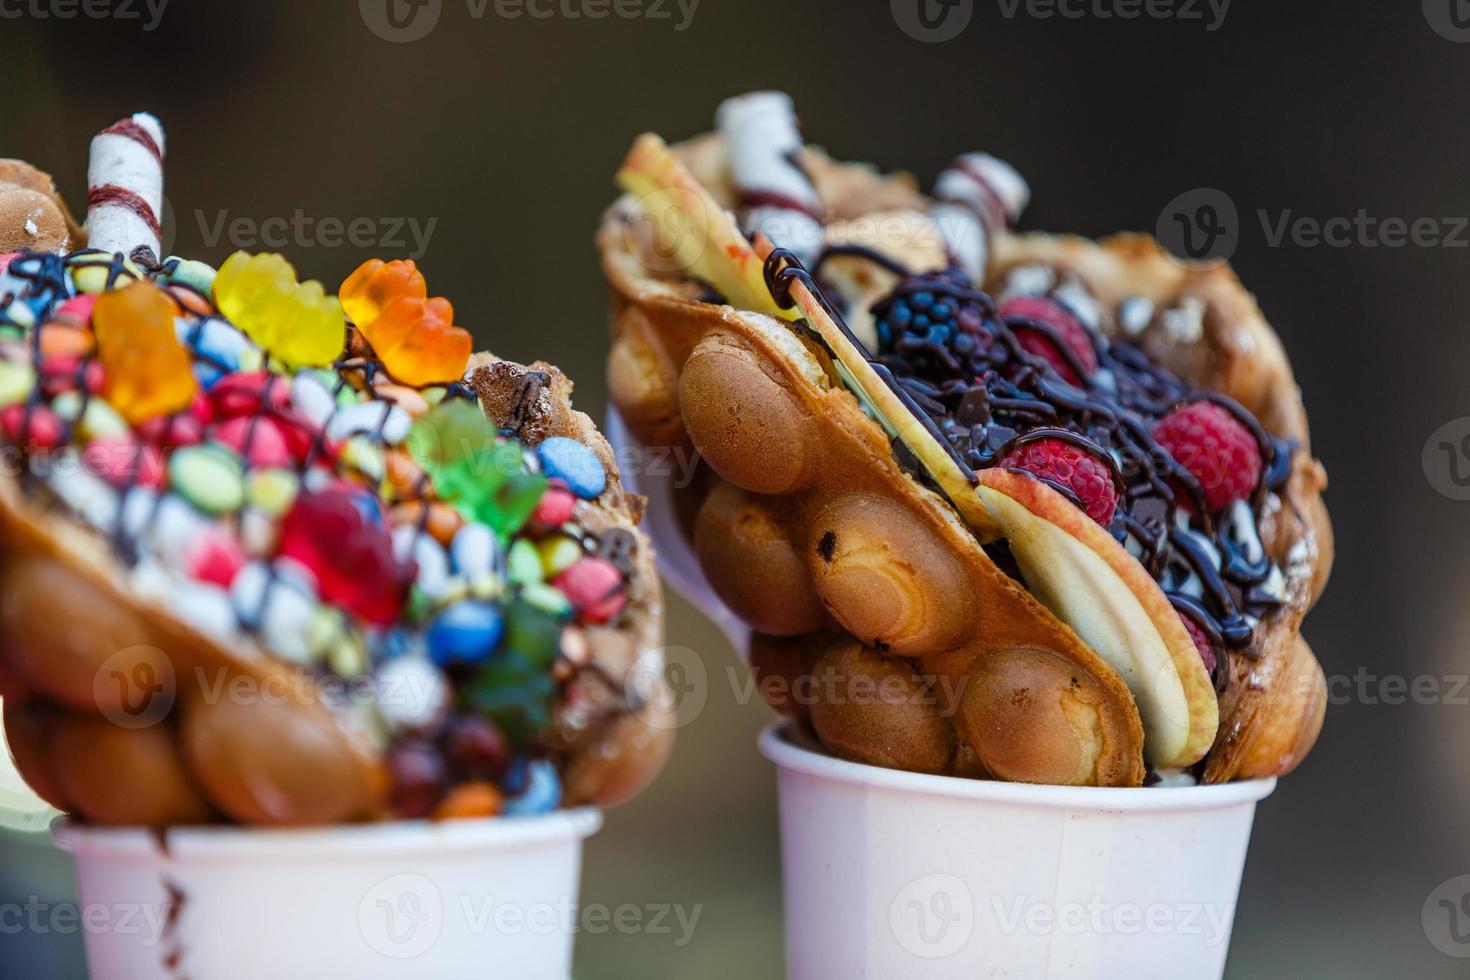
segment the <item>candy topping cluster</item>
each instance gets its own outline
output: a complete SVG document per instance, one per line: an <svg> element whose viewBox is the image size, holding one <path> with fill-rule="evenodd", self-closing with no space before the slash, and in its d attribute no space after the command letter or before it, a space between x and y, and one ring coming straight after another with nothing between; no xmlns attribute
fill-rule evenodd
<svg viewBox="0 0 1470 980"><path fill-rule="evenodd" d="M371 703L342 706L387 754L395 814L406 817L538 812L559 805L558 775L539 744L563 683L576 672L581 630L617 622L628 604L630 542L590 531L578 516L609 484L598 453L573 438L549 438L534 447L492 425L464 381L472 346L447 300L430 297L413 262L366 262L333 297L277 255L235 254L217 272L201 262L84 250L66 255L18 253L0 257L0 440L8 473L31 504L88 526L110 544L134 594L156 603L226 649L259 649L319 676L367 683Z"/></svg>

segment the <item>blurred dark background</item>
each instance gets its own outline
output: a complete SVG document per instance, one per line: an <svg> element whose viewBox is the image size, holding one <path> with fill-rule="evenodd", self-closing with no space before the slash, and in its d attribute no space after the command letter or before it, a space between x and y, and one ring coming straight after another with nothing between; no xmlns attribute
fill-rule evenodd
<svg viewBox="0 0 1470 980"><path fill-rule="evenodd" d="M383 39L385 0L169 2L157 23L141 0L107 18L59 18L65 4L26 0L0 11L0 55L10 79L0 109L0 155L24 157L53 172L76 210L84 207L87 140L95 130L140 107L160 115L169 133L167 180L178 252L217 263L238 246L261 247L238 232L271 219L366 219L371 244L333 244L331 226L288 231L282 247L302 272L334 286L365 257L418 253L412 229L432 230L419 263L484 345L509 358L555 360L579 382L578 406L600 417L604 404L605 296L590 239L617 164L635 133L652 128L672 139L709 129L719 99L757 86L794 94L809 138L840 156L911 170L927 183L956 151L982 147L1011 161L1031 180L1035 198L1023 225L1093 234L1154 227L1168 201L1196 187L1222 189L1239 209L1236 265L1291 353L1332 483L1329 499L1339 538L1336 576L1305 629L1333 682L1334 700L1318 750L1259 810L1229 967L1229 977L1465 977L1467 966L1429 941L1420 917L1432 890L1469 869L1470 691L1462 687L1470 629L1470 511L1449 475L1420 463L1435 430L1470 414L1467 248L1470 44L1452 19L1458 0L1384 4L1239 4L1220 10L1180 0L1172 17L1105 17L1128 2L1073 3L1070 18L1027 0L973 0L949 11L969 23L944 44L914 39L886 0L802 4L757 0L669 1L639 17L574 18L582 0L554 0L549 19L502 16L521 7L449 0L420 9L414 32L440 17L426 36L405 44ZM581 937L579 978L777 978L783 974L774 774L752 744L769 713L719 682L656 789L612 814L587 854L585 902L703 905L692 943L650 934ZM1438 243L1392 246L1357 230L1341 245L1271 240L1279 220L1351 218L1433 219ZM737 663L726 642L694 609L671 600L669 642L696 650L715 679ZM1403 698L1393 679L1430 678L1435 694Z"/></svg>

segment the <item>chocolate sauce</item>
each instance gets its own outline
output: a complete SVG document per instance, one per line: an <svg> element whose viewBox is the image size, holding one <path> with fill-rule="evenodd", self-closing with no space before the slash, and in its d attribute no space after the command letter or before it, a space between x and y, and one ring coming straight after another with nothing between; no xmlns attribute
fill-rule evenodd
<svg viewBox="0 0 1470 980"><path fill-rule="evenodd" d="M790 308L792 284L802 281L884 382L968 474L995 466L1012 450L1042 439L1058 439L1082 449L1107 465L1120 496L1109 531L1136 556L1182 613L1197 621L1212 643L1253 656L1254 622L1282 605L1265 587L1276 570L1264 552L1253 559L1247 552L1259 548L1258 517L1268 494L1285 484L1293 446L1269 436L1251 414L1226 396L1194 389L1126 342L1093 338L1099 366L1091 371L1050 325L1030 318L1000 318L996 304L956 269L908 277L871 310L880 327L880 351L874 357L855 336L811 276L788 251L776 250L765 263L766 282L778 304ZM1251 497L1251 541L1240 540L1210 514L1199 481L1151 437L1156 422L1181 404L1204 399L1219 405L1238 418L1259 443L1264 475ZM1033 331L1048 339L1084 383L1079 387L1068 383L1045 361L1020 346L1017 329ZM886 329L888 315L915 298L928 310L942 304L950 320L913 329ZM899 460L922 479L928 479L907 451L898 451ZM1075 504L1082 504L1066 487L1050 484ZM823 254L856 254L866 257L867 249Z"/></svg>

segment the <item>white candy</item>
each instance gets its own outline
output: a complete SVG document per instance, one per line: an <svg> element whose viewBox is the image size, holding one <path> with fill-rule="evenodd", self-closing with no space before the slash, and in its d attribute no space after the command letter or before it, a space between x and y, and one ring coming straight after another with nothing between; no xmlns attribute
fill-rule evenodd
<svg viewBox="0 0 1470 980"><path fill-rule="evenodd" d="M451 543L451 553L455 568L461 576L472 581L492 573L497 547L494 535L488 526L476 523L466 523L455 535Z"/></svg>
<svg viewBox="0 0 1470 980"><path fill-rule="evenodd" d="M355 434L373 434L381 431L381 439L390 446L399 444L407 437L412 426L412 418L400 408L387 402L366 402L340 409L331 419L327 426L327 434L330 440L340 442Z"/></svg>
<svg viewBox="0 0 1470 980"><path fill-rule="evenodd" d="M171 565L182 566L185 556L195 540L215 525L181 497L171 494L163 498L153 519L149 538L159 556Z"/></svg>
<svg viewBox="0 0 1470 980"><path fill-rule="evenodd" d="M1135 296L1126 299L1121 302L1118 309L1118 319L1126 336L1135 337L1142 333L1152 320L1154 312L1154 303L1145 297Z"/></svg>
<svg viewBox="0 0 1470 980"><path fill-rule="evenodd" d="M238 621L227 591L212 584L184 581L175 584L168 604L171 612L180 619L206 636L224 642L234 641L238 633Z"/></svg>
<svg viewBox="0 0 1470 980"><path fill-rule="evenodd" d="M251 557L264 558L275 551L279 535L277 522L267 514L255 508L248 508L240 513L239 538L245 553Z"/></svg>
<svg viewBox="0 0 1470 980"><path fill-rule="evenodd" d="M231 599L235 611L241 621L256 626L265 645L271 652L283 659L302 664L311 662L310 634L317 606L314 596L294 574L280 574L273 578L265 563L251 562L238 574L231 588Z"/></svg>
<svg viewBox="0 0 1470 980"><path fill-rule="evenodd" d="M117 492L106 482L84 467L75 453L69 451L55 457L47 482L54 494L85 523L106 534L112 534L120 518L121 505Z"/></svg>
<svg viewBox="0 0 1470 980"><path fill-rule="evenodd" d="M291 397L293 406L305 419L318 428L324 427L337 409L336 399L321 378L313 372L304 371L297 374L293 380L291 388Z"/></svg>
<svg viewBox="0 0 1470 980"><path fill-rule="evenodd" d="M431 599L438 599L446 593L450 577L448 556L442 546L430 536L419 531L416 526L406 525L393 529L392 536L395 554L399 561L413 560L417 563L418 576L415 584Z"/></svg>
<svg viewBox="0 0 1470 980"><path fill-rule="evenodd" d="M414 733L431 729L443 718L449 707L450 689L444 675L425 656L405 655L391 660L378 670L376 687L378 712L389 728L396 732Z"/></svg>

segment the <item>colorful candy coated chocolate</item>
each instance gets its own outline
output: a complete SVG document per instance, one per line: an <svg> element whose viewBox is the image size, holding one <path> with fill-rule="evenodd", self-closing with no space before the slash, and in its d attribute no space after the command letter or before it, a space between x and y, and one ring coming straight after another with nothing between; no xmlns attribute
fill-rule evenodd
<svg viewBox="0 0 1470 980"><path fill-rule="evenodd" d="M104 398L131 424L138 425L151 419L182 410L189 405L198 387L192 368L192 358L177 338L174 321L176 308L172 300L159 288L145 281L99 295L92 316L100 358L105 374Z"/></svg>
<svg viewBox="0 0 1470 980"><path fill-rule="evenodd" d="M524 763L524 770L512 775L524 785L522 791L516 796L506 801L502 811L507 816L531 816L551 812L560 805L562 792L560 779L554 767L544 759Z"/></svg>
<svg viewBox="0 0 1470 980"><path fill-rule="evenodd" d="M503 615L497 606L487 603L465 601L449 606L435 620L427 634L429 653L433 661L444 668L457 664L481 664L492 656L503 635L504 625Z"/></svg>
<svg viewBox="0 0 1470 980"><path fill-rule="evenodd" d="M578 440L565 437L552 437L542 442L537 451L543 470L548 477L562 480L573 493L584 499L593 499L601 495L606 487L607 479L605 468L594 452Z"/></svg>
<svg viewBox="0 0 1470 980"><path fill-rule="evenodd" d="M609 622L621 612L627 600L621 573L611 562L601 558L586 558L567 569L557 577L555 583L586 621L598 624Z"/></svg>
<svg viewBox="0 0 1470 980"><path fill-rule="evenodd" d="M331 365L343 351L345 339L345 315L336 296L327 296L320 282L297 283L295 269L280 255L268 253L259 255L237 252L226 261L214 279L214 296L221 313L269 353L292 367Z"/></svg>

